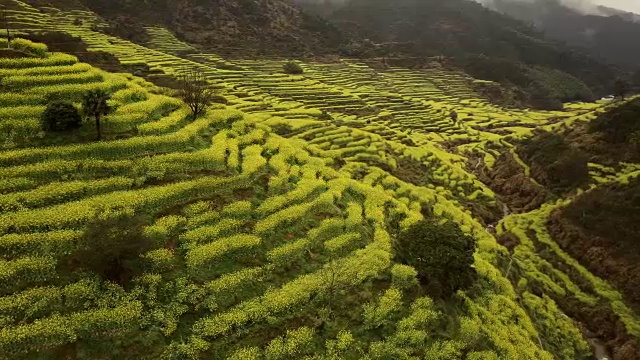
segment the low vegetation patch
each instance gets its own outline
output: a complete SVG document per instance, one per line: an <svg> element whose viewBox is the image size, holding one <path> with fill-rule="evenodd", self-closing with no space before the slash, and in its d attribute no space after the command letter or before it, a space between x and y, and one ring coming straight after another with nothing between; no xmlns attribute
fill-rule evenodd
<svg viewBox="0 0 640 360"><path fill-rule="evenodd" d="M522 144L517 148L523 159L531 167L531 176L550 190L555 193L560 194L571 190L583 185L589 181L589 172L588 165L589 157L567 143L561 135L548 132L541 132L535 136L522 142Z"/></svg>
<svg viewBox="0 0 640 360"><path fill-rule="evenodd" d="M82 125L82 118L78 109L71 102L65 101L55 101L48 104L47 107L41 116L41 121L43 130L48 132L65 131L77 129Z"/></svg>
<svg viewBox="0 0 640 360"><path fill-rule="evenodd" d="M302 74L305 72L302 68L297 62L293 61L287 61L283 66L283 71L288 74Z"/></svg>

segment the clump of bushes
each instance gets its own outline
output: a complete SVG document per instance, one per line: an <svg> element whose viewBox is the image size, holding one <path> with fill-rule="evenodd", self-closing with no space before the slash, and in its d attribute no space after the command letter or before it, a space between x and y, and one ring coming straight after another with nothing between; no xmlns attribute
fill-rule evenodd
<svg viewBox="0 0 640 360"><path fill-rule="evenodd" d="M474 260L473 256L476 248L476 243L473 237L464 233L456 223L449 221L442 223L431 219L422 221L401 232L394 243L395 257L398 262L411 266L417 271L418 277L422 283L427 285L432 296L450 296L459 290L469 288L474 282L477 276L476 270L472 267Z"/></svg>
<svg viewBox="0 0 640 360"><path fill-rule="evenodd" d="M630 142L636 133L640 132L640 100L635 100L613 109L603 114L591 122L588 130L593 133L596 132L602 134L603 139L607 142L617 144Z"/></svg>
<svg viewBox="0 0 640 360"><path fill-rule="evenodd" d="M213 103L224 104L228 104L228 100L224 96L217 94L215 94L211 96L211 102Z"/></svg>
<svg viewBox="0 0 640 360"><path fill-rule="evenodd" d="M82 124L82 118L80 112L71 102L65 101L53 101L47 105L47 107L41 116L41 125L43 130L47 132L57 132L73 130L79 128Z"/></svg>
<svg viewBox="0 0 640 360"><path fill-rule="evenodd" d="M285 73L290 74L302 74L305 72L304 71L301 66L297 63L292 60L287 62L283 65L283 69Z"/></svg>
<svg viewBox="0 0 640 360"><path fill-rule="evenodd" d="M12 39L10 43L4 38L0 38L0 48L10 48L12 51L21 53L25 56L41 57L41 58L45 57L48 51L47 45L40 43L36 43L26 39L20 38L16 38Z"/></svg>

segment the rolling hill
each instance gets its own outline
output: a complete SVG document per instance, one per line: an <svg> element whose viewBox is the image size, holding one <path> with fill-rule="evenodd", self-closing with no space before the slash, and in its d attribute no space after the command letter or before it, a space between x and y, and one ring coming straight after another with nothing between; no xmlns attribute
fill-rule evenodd
<svg viewBox="0 0 640 360"><path fill-rule="evenodd" d="M373 67L367 59L343 57L330 62L298 61L302 74L284 73L285 58L227 57L184 41L162 24L146 25L147 40L143 46L104 31L111 21L71 0L59 8L38 0L10 0L7 19L18 39L0 38L0 47L11 49L0 55L0 289L0 358L109 359L588 359L597 354L617 360L638 360L640 323L633 278L618 277L635 258L623 254L634 246L627 240L619 252L595 251L587 256L572 241L603 248L609 239L583 224L627 210L623 223L636 221L635 201L606 203L604 216L594 210L603 193L616 192L614 199L630 199L640 177L635 136L618 137L612 123L625 122L635 135L633 115L639 98L597 103L574 102L552 111L496 106L476 89L500 86L438 62L412 68L389 64L385 68ZM420 273L398 256L397 238L425 219L430 227L447 226L474 239L474 283L446 297L431 274ZM71 133L42 132L38 121L51 101L67 101L78 107L88 90L103 90L111 96L102 141L95 141L93 120ZM197 70L218 97L204 115L194 118L179 95L181 76ZM612 137L629 153L608 156ZM590 149L589 158L576 157L574 146ZM613 260L611 268L600 268L597 260ZM76 55L53 51L66 49L92 63L81 63ZM49 41L51 46L27 39Z"/></svg>

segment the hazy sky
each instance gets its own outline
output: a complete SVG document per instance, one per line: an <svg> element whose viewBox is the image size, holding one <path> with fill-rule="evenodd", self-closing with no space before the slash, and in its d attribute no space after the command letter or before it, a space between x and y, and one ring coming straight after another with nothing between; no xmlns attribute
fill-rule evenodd
<svg viewBox="0 0 640 360"><path fill-rule="evenodd" d="M636 13L640 15L640 0L558 0L562 3L570 7L578 9L588 13L595 11L594 6L598 4ZM490 4L495 0L474 0L481 3ZM536 1L534 0L511 0L509 1L529 2Z"/></svg>
<svg viewBox="0 0 640 360"><path fill-rule="evenodd" d="M595 3L598 3L603 5L621 9L633 12L640 14L640 0L594 0Z"/></svg>

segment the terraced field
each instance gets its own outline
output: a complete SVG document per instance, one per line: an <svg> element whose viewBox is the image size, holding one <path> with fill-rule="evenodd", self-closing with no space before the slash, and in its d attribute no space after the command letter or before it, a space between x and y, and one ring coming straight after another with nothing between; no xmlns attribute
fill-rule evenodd
<svg viewBox="0 0 640 360"><path fill-rule="evenodd" d="M571 197L551 200L533 212L510 214L489 185L479 180L479 168L491 171L500 154L511 152L526 175L530 171L514 150L514 144L540 128L555 132L591 120L614 105L569 104L560 112L500 108L473 91L474 78L436 65L426 69L375 69L356 59L344 59L331 63L300 62L304 75L283 74L284 59L237 60L202 52L160 27L148 27L151 42L144 47L94 30L106 23L92 12L45 7L38 1L8 0L11 24L25 36L37 31L62 31L82 39L92 51L110 52L123 64L148 66L155 74L148 80L129 74L108 73L67 54L49 53L42 44L23 42L32 56L0 60L0 143L0 358L241 359L587 359L592 351L578 321L567 316L557 300L571 295L586 305L605 304L622 320L629 346L640 337L640 316L613 286L590 272L552 241L544 225L553 210L571 202ZM411 268L394 261L392 244L397 233L426 217L455 222L479 242L474 265L481 278L473 288L448 301L429 297ZM85 271L68 271L68 262L94 221L140 217L143 233L153 244L142 256L143 272L125 285ZM40 130L39 117L50 99L79 102L83 93L96 88L111 92L114 111L104 119L107 140L93 143L91 124L70 135L49 135ZM196 68L228 103L212 105L203 117L191 119L188 108L167 89L154 85ZM591 163L592 182L578 193L639 177L640 166L632 163L612 169ZM518 245L508 249L496 240L506 233L516 235Z"/></svg>

